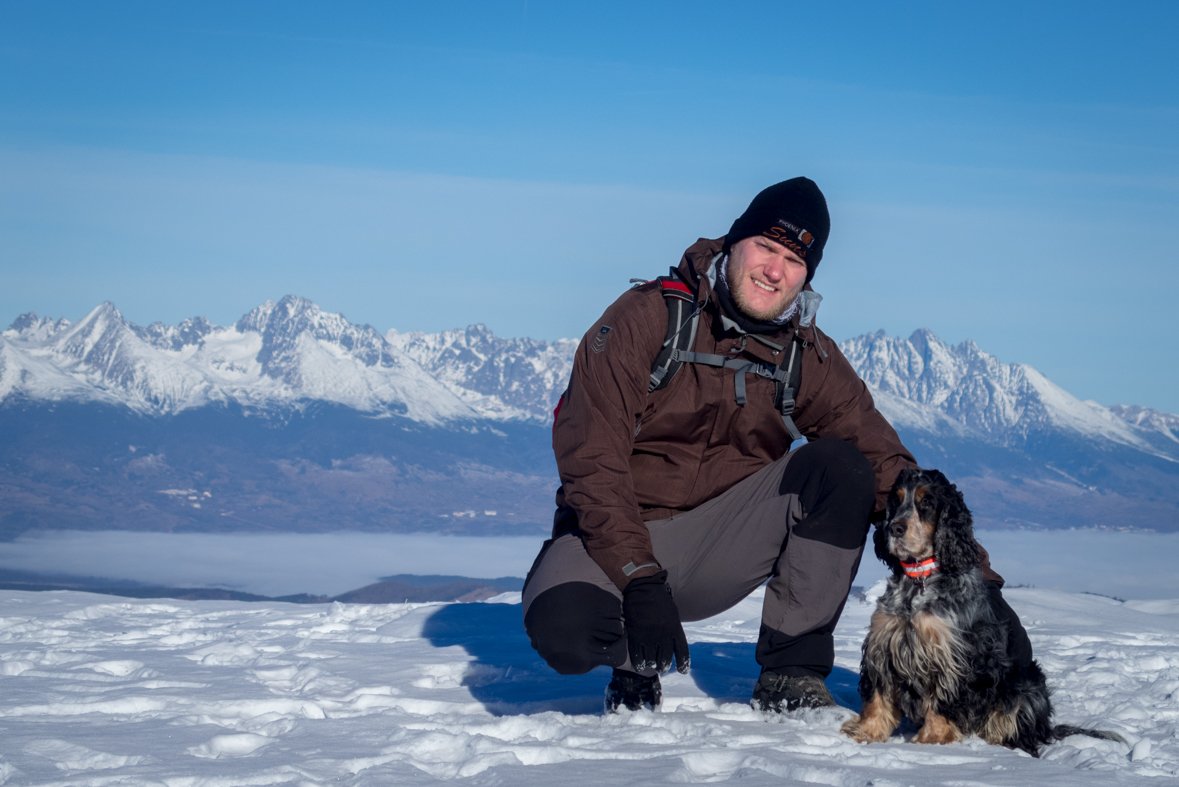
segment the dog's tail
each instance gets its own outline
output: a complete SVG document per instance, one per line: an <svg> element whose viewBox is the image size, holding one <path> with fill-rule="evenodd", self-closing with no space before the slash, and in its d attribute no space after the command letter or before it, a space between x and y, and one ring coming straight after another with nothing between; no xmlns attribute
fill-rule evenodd
<svg viewBox="0 0 1179 787"><path fill-rule="evenodd" d="M1053 740L1058 741L1073 735L1083 735L1095 738L1114 741L1129 745L1127 741L1119 734L1111 731L1097 730L1082 728L1069 725L1055 725L1052 730Z"/></svg>

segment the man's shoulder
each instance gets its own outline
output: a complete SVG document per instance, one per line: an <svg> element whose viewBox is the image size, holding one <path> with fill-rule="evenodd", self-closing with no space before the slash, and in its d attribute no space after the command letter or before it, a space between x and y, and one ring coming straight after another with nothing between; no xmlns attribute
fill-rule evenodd
<svg viewBox="0 0 1179 787"><path fill-rule="evenodd" d="M586 333L587 340L600 336L603 328L608 328L607 333L614 332L631 336L634 340L646 345L653 341L661 344L666 334L669 316L662 280L669 277L665 275L656 277L623 291ZM700 276L720 248L724 240L702 238L686 250L679 266L675 269L694 294L698 294L701 283Z"/></svg>
<svg viewBox="0 0 1179 787"><path fill-rule="evenodd" d="M621 293L585 334L582 345L586 352L578 354L584 361L593 365L604 363L611 366L620 363L649 367L658 354L668 330L669 310L665 303L660 281L654 280L639 285Z"/></svg>
<svg viewBox="0 0 1179 787"><path fill-rule="evenodd" d="M601 319L595 326L611 320L618 323L625 323L636 328L666 327L667 311L660 281L655 279L633 287L622 293L606 310Z"/></svg>

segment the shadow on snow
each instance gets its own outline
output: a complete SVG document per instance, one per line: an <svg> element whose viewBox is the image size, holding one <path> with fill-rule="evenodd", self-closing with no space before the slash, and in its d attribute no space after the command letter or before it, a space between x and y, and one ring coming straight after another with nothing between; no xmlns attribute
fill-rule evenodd
<svg viewBox="0 0 1179 787"><path fill-rule="evenodd" d="M546 665L531 647L524 632L520 604L451 603L440 607L424 624L423 635L434 647L462 646L473 659L462 684L495 716L556 711L568 714L602 714L605 687L610 678L610 669L603 666L581 676L561 676ZM718 702L748 703L759 669L754 657L754 643L697 643L692 646L692 666L690 677L704 694ZM826 683L838 703L859 712L858 674L836 666Z"/></svg>

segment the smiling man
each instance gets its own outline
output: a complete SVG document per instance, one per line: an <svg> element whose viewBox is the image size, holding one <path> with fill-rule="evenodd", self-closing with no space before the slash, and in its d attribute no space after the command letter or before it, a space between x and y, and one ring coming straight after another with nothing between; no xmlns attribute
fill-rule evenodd
<svg viewBox="0 0 1179 787"><path fill-rule="evenodd" d="M873 512L883 512L888 492L901 469L917 467L913 457L874 406L871 395L837 347L814 323L820 297L810 287L831 227L826 201L814 182L801 176L762 190L721 240L701 239L687 250L673 276L641 285L621 296L591 329L577 351L571 380L556 413L552 439L561 480L553 532L529 572L523 595L525 626L534 648L560 674L580 674L603 664L615 668L606 696L606 709L659 707L661 692L658 674L674 664L686 673L690 654L681 622L707 618L731 607L768 580L756 655L762 670L753 693L754 708L777 712L835 704L823 682L834 664L833 633L857 570Z"/></svg>
<svg viewBox="0 0 1179 787"><path fill-rule="evenodd" d="M726 277L732 284L732 299L739 312L754 319L771 321L784 313L800 292L806 280L807 268L805 261L787 245L763 236L757 236L741 240L732 246L726 270Z"/></svg>

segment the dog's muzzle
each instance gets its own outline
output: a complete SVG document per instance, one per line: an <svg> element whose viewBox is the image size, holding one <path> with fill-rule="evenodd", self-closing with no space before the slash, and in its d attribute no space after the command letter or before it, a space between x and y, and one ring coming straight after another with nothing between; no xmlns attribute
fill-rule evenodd
<svg viewBox="0 0 1179 787"><path fill-rule="evenodd" d="M887 529L888 534L891 538L900 539L904 537L908 528L908 523L903 520L893 520L888 524Z"/></svg>

